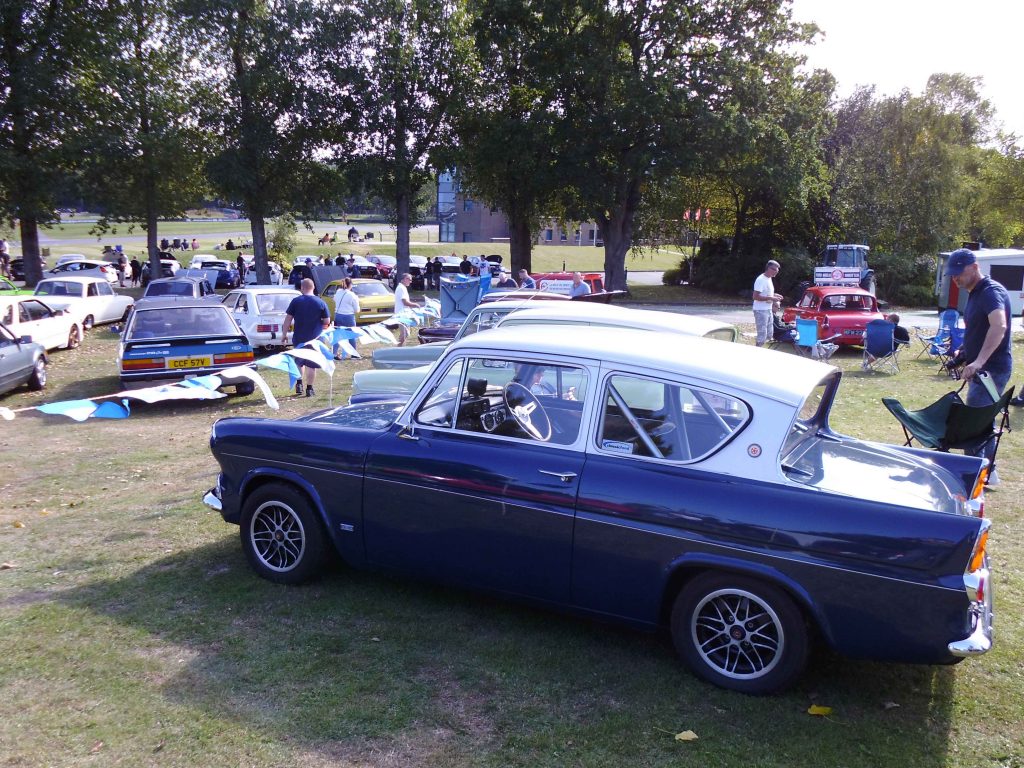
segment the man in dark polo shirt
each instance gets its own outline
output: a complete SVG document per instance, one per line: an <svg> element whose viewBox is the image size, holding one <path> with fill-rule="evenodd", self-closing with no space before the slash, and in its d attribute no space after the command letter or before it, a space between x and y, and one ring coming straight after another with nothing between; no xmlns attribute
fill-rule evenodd
<svg viewBox="0 0 1024 768"><path fill-rule="evenodd" d="M961 291L968 291L969 295L964 315L965 329L964 341L959 357L965 364L962 375L968 382L967 405L982 406L992 404L993 398L977 376L978 372L987 372L997 393L1001 394L1012 376L1012 358L1010 349L1011 327L1011 307L1007 291L1001 284L982 274L973 252L967 249L959 249L950 255L946 271ZM993 473L989 478L989 485L998 484L998 477ZM983 453L991 460L990 447Z"/></svg>
<svg viewBox="0 0 1024 768"><path fill-rule="evenodd" d="M301 295L292 299L286 311L282 332L282 341L287 345L289 332L294 325L292 344L297 348L315 339L328 327L330 320L327 306L314 292L315 288L313 280L305 277L300 284ZM314 384L316 371L319 366L308 361L296 359L304 375L296 384L296 395L302 395L304 382L306 398L315 396Z"/></svg>

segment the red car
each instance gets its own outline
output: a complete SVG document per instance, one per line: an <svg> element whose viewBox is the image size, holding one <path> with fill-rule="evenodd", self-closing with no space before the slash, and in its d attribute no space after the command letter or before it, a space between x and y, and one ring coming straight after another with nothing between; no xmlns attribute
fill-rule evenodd
<svg viewBox="0 0 1024 768"><path fill-rule="evenodd" d="M860 288L836 286L813 286L808 288L796 306L785 309L782 321L789 323L798 318L812 318L818 321L820 338L834 337L831 342L843 345L862 345L867 322L884 318L873 295Z"/></svg>

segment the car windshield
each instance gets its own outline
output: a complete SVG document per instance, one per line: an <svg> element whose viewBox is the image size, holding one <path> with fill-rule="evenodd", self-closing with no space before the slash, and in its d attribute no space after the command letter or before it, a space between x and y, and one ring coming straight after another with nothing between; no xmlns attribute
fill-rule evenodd
<svg viewBox="0 0 1024 768"><path fill-rule="evenodd" d="M145 297L170 296L193 297L195 290L192 283L184 281L170 281L168 282L153 282L146 288Z"/></svg>
<svg viewBox="0 0 1024 768"><path fill-rule="evenodd" d="M370 283L359 283L353 285L352 290L357 296L365 297L381 295L389 295L390 293L383 283L374 281Z"/></svg>
<svg viewBox="0 0 1024 768"><path fill-rule="evenodd" d="M226 270L229 268L226 264L219 262L202 262L200 266L201 269L209 269Z"/></svg>
<svg viewBox="0 0 1024 768"><path fill-rule="evenodd" d="M874 311L874 299L870 295L848 294L834 294L824 297L821 306L822 310L855 311Z"/></svg>
<svg viewBox="0 0 1024 768"><path fill-rule="evenodd" d="M35 290L35 295L44 295L57 297L62 296L81 297L83 285L71 281L55 280L53 281L43 281L38 284Z"/></svg>
<svg viewBox="0 0 1024 768"><path fill-rule="evenodd" d="M133 315L127 338L131 340L185 336L213 336L236 335L238 332L229 314L222 305L211 305L207 307L172 307L136 310Z"/></svg>
<svg viewBox="0 0 1024 768"><path fill-rule="evenodd" d="M297 296L296 292L293 291L285 293L263 294L257 294L256 301L259 314L284 313L292 300Z"/></svg>

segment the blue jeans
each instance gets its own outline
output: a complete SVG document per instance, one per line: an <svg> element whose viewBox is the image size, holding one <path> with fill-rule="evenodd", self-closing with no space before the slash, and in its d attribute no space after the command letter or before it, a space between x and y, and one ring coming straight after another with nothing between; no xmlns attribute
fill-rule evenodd
<svg viewBox="0 0 1024 768"><path fill-rule="evenodd" d="M967 405L976 407L989 405L995 402L984 385L975 377L968 381L968 391L966 401ZM1013 371L1007 371L1003 373L989 374L992 382L998 394L1002 394L1010 379ZM993 438L985 442L973 455L986 458L991 463L994 457L995 445L995 439Z"/></svg>

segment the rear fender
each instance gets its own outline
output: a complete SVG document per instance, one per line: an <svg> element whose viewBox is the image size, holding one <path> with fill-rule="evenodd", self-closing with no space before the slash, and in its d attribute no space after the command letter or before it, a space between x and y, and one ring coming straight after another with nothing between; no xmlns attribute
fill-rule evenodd
<svg viewBox="0 0 1024 768"><path fill-rule="evenodd" d="M688 552L680 555L668 567L669 576L665 583L665 590L662 600L662 623L667 622L675 598L682 586L694 576L708 571L737 573L772 585L785 591L799 606L815 628L820 631L830 646L835 646L827 621L806 589L799 583L769 565L731 557L700 552Z"/></svg>
<svg viewBox="0 0 1024 768"><path fill-rule="evenodd" d="M969 496L978 478L980 472L987 464L987 460L979 457L905 446L887 446L890 448L931 462L946 470L963 483L963 492Z"/></svg>

